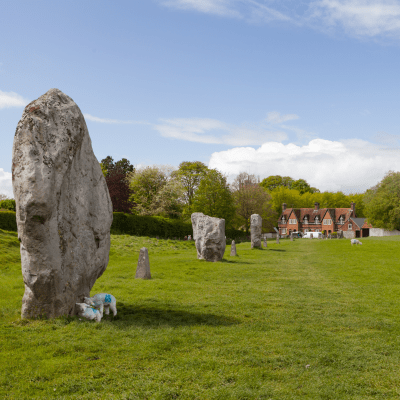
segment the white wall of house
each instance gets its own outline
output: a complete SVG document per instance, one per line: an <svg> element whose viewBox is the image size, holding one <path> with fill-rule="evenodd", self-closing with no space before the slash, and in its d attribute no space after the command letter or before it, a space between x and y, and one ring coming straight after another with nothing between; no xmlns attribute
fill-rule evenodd
<svg viewBox="0 0 400 400"><path fill-rule="evenodd" d="M400 235L400 231L398 230L396 230L390 231L379 228L370 228L369 231L369 236L379 236L377 237L387 236Z"/></svg>
<svg viewBox="0 0 400 400"><path fill-rule="evenodd" d="M343 231L343 237L347 239L351 239L355 238L355 232L353 231Z"/></svg>

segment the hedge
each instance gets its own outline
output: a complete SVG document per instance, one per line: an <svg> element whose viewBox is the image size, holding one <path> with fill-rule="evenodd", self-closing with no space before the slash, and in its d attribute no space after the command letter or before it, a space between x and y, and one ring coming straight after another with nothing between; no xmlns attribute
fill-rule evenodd
<svg viewBox="0 0 400 400"><path fill-rule="evenodd" d="M14 199L8 199L0 201L0 210L3 209L5 210L16 211L16 204Z"/></svg>
<svg viewBox="0 0 400 400"><path fill-rule="evenodd" d="M187 222L155 216L143 216L127 214L119 212L113 212L113 222L111 228L111 233L116 234L126 234L140 236L157 236L165 238L184 238L184 236L193 235L191 222ZM12 231L17 231L16 217L16 213L12 211L0 211L0 229ZM245 236L243 231L232 229L226 229L226 237L233 239Z"/></svg>
<svg viewBox="0 0 400 400"><path fill-rule="evenodd" d="M9 231L17 231L16 214L14 211L0 211L0 229L6 230Z"/></svg>

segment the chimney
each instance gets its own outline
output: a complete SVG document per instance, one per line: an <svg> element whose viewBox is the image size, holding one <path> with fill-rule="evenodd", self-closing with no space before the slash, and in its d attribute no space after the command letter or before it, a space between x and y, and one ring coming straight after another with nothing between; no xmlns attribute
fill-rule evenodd
<svg viewBox="0 0 400 400"><path fill-rule="evenodd" d="M286 203L283 203L282 206L282 211L284 212L286 209Z"/></svg>
<svg viewBox="0 0 400 400"><path fill-rule="evenodd" d="M354 218L356 214L355 213L355 209L356 203L352 202L351 203L351 209L354 214Z"/></svg>
<svg viewBox="0 0 400 400"><path fill-rule="evenodd" d="M317 202L315 202L314 207L315 205L314 210L314 211L318 211L319 209L319 203Z"/></svg>

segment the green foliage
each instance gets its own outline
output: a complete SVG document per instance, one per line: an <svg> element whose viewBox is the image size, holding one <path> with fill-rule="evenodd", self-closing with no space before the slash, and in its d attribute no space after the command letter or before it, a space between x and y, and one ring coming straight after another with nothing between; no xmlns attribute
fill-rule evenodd
<svg viewBox="0 0 400 400"><path fill-rule="evenodd" d="M193 198L192 212L201 212L209 216L225 219L225 224L227 228L231 228L235 212L234 200L225 176L224 176L218 171L214 169L208 171L201 180L197 190Z"/></svg>
<svg viewBox="0 0 400 400"><path fill-rule="evenodd" d="M263 220L263 232L270 232L276 224L276 222L278 215L272 208L270 203L271 197L266 191L266 190L257 183L256 177L245 172L241 172L235 179L232 185L234 201L236 212L234 223L235 227L244 227L247 233L249 230L251 214L259 214Z"/></svg>
<svg viewBox="0 0 400 400"><path fill-rule="evenodd" d="M194 194L197 189L202 178L206 173L208 171L208 167L203 163L199 161L192 162L181 162L178 169L171 174L179 180L184 188L184 201L187 205L186 214L190 215Z"/></svg>
<svg viewBox="0 0 400 400"><path fill-rule="evenodd" d="M6 199L0 201L0 211L1 209L5 210L16 211L16 204L14 199Z"/></svg>
<svg viewBox="0 0 400 400"><path fill-rule="evenodd" d="M272 208L280 215L282 211L282 204L286 203L288 208L314 208L314 205L317 201L320 205L320 208L350 208L351 202L356 203L356 215L361 218L365 217L364 212L364 201L363 203L364 194L352 194L346 195L341 192L322 192L324 193L316 192L314 193L306 192L302 194L297 190L293 189L289 189L286 187L278 187L278 188L270 192L272 199Z"/></svg>
<svg viewBox="0 0 400 400"><path fill-rule="evenodd" d="M400 172L389 171L381 182L367 191L364 197L365 209L365 214L369 223L375 227L389 230L400 229Z"/></svg>
<svg viewBox="0 0 400 400"><path fill-rule="evenodd" d="M182 238L188 235L193 235L193 232L191 223L173 219L168 219L160 216L138 215L133 215L121 213L113 213L113 222L111 228L111 233L120 233L141 236L157 236L165 238L171 238L175 237Z"/></svg>
<svg viewBox="0 0 400 400"><path fill-rule="evenodd" d="M118 170L116 171L121 172L125 175L127 175L130 173L134 173L135 169L133 165L130 162L130 161L125 158L123 158L115 163L113 157L109 156L105 157L107 158L102 159L100 165L102 169L102 171L105 177L106 177L112 172Z"/></svg>
<svg viewBox="0 0 400 400"><path fill-rule="evenodd" d="M309 193L319 193L319 189L312 187L303 179L294 180L293 178L286 176L287 177L282 177L278 175L274 175L276 176L271 176L264 178L260 184L262 187L270 192L276 189L281 187L285 187L289 189L293 189L298 190L300 194Z"/></svg>
<svg viewBox="0 0 400 400"><path fill-rule="evenodd" d="M0 211L0 229L6 230L9 231L17 231L16 214L14 211Z"/></svg>

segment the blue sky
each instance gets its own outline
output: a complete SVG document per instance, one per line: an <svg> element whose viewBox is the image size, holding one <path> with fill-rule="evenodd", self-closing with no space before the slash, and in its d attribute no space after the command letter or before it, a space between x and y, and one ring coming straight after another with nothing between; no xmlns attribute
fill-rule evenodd
<svg viewBox="0 0 400 400"><path fill-rule="evenodd" d="M276 0L195 0L73 1L66 2L5 0L2 4L0 25L0 192L12 196L10 172L13 135L25 105L52 88L58 88L75 100L85 116L95 153L99 160L110 154L115 160L126 157L135 165L169 164L175 166L184 161L199 160L224 172L230 179L243 170L263 177L276 174L306 179L310 184L323 190L361 192L379 182L388 170L400 171L400 100L400 0L318 0L312 1Z"/></svg>

